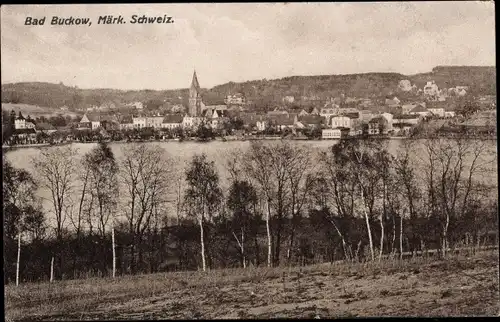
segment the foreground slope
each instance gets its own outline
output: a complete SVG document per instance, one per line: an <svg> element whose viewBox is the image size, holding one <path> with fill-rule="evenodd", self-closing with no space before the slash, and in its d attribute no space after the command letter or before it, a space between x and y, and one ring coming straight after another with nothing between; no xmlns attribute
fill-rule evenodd
<svg viewBox="0 0 500 322"><path fill-rule="evenodd" d="M258 268L210 271L206 273L190 272L159 274L119 278L115 280L98 279L22 285L18 287L8 286L5 293L6 319L17 321L23 320L104 319L266 318L305 318L310 317L329 318L355 316L494 316L499 314L498 273L498 250L493 250L470 257L456 256L445 261L420 258L403 261L385 261L381 263L320 265L301 268Z"/></svg>

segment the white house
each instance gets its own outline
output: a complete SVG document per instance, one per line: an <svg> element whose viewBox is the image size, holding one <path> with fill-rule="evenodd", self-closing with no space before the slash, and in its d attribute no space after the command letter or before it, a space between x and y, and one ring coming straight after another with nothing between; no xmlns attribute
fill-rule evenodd
<svg viewBox="0 0 500 322"><path fill-rule="evenodd" d="M330 124L331 128L336 128L341 127L348 128L352 128L353 125L352 122L351 118L347 116L333 116L330 121Z"/></svg>
<svg viewBox="0 0 500 322"><path fill-rule="evenodd" d="M233 95L227 95L225 99L224 100L225 103L229 105L230 104L242 105L246 104L246 100L245 96L241 93L237 93Z"/></svg>
<svg viewBox="0 0 500 322"><path fill-rule="evenodd" d="M341 137L341 130L339 129L323 129L322 132L322 139L340 139Z"/></svg>
<svg viewBox="0 0 500 322"><path fill-rule="evenodd" d="M439 94L439 89L437 85L436 86L435 81L428 81L424 87L424 95L433 96L435 96Z"/></svg>
<svg viewBox="0 0 500 322"><path fill-rule="evenodd" d="M19 112L18 117L15 118L14 125L16 130L19 129L25 129L26 127L26 121L21 112Z"/></svg>
<svg viewBox="0 0 500 322"><path fill-rule="evenodd" d="M14 125L16 130L21 129L35 129L35 125L34 123L29 120L31 120L29 116L28 115L28 119L25 119L22 115L20 111L18 115L18 116L14 121Z"/></svg>
<svg viewBox="0 0 500 322"><path fill-rule="evenodd" d="M256 118L256 123L255 123L258 130L259 131L261 132L265 130L268 124L268 121L265 116L261 115L257 115Z"/></svg>
<svg viewBox="0 0 500 322"><path fill-rule="evenodd" d="M133 123L133 127L136 128L145 128L147 125L146 117L133 117L132 119Z"/></svg>
<svg viewBox="0 0 500 322"><path fill-rule="evenodd" d="M162 125L164 118L163 116L153 116L151 117L147 117L146 119L146 123L147 127L152 127L156 129L162 127Z"/></svg>

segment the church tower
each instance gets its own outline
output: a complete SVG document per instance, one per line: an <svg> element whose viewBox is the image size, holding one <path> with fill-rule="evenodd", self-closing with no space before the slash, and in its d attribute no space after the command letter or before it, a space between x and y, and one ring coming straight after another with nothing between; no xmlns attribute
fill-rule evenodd
<svg viewBox="0 0 500 322"><path fill-rule="evenodd" d="M201 92L199 84L196 73L196 71L194 71L194 72L191 85L189 92L189 115L192 116L200 116L201 114L201 109L202 103L201 96Z"/></svg>

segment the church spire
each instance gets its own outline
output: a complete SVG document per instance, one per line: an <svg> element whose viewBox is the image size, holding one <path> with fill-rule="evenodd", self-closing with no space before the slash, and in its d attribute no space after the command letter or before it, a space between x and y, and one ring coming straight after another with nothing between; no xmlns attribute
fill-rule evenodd
<svg viewBox="0 0 500 322"><path fill-rule="evenodd" d="M191 87L193 89L199 90L200 88L196 73L196 70L194 70L192 82Z"/></svg>

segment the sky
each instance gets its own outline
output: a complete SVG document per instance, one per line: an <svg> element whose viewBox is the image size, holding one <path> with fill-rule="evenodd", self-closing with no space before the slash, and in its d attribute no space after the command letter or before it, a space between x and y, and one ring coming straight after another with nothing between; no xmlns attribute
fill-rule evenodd
<svg viewBox="0 0 500 322"><path fill-rule="evenodd" d="M189 87L194 68L201 86L208 88L231 81L236 82L261 79L271 79L300 75L321 75L375 72L398 72L407 75L429 71L437 65L464 65L495 66L495 32L494 3L490 1L474 2L296 3L171 4L47 5L1 5L1 73L2 83L39 81L64 84L81 88L148 89L172 89ZM49 23L53 16L90 18L92 26L53 26ZM141 16L172 16L173 24L131 24L130 19L133 14ZM99 17L104 15L123 16L125 24L105 25L97 23ZM41 18L46 16L44 26L24 25L26 17Z"/></svg>

